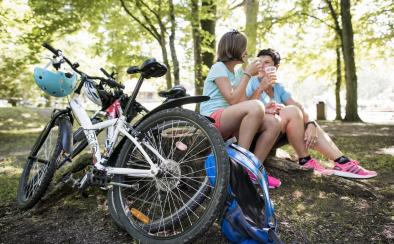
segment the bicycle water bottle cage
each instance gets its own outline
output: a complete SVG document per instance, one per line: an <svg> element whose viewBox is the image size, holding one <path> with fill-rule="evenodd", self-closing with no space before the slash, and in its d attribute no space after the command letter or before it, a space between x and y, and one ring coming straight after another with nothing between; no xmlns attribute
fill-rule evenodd
<svg viewBox="0 0 394 244"><path fill-rule="evenodd" d="M186 89L182 86L180 85L179 85L172 87L170 90L166 91L161 91L157 94L161 97L169 99L173 99L183 97L188 96L190 95L186 93Z"/></svg>

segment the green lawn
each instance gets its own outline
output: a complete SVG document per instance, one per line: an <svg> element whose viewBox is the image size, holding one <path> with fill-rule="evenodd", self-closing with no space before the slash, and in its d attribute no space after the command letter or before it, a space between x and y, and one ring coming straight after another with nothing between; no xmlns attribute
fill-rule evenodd
<svg viewBox="0 0 394 244"><path fill-rule="evenodd" d="M270 192L279 223L279 234L288 243L294 241L298 243L312 243L331 242L349 243L390 242L394 241L394 157L392 152L394 148L394 126L377 125L354 123L325 122L320 124L335 137L335 142L346 155L361 161L366 168L379 171L379 176L370 180L358 181L350 181L332 177L323 177L304 172L285 172L273 169L268 169L273 175L279 177L282 181L282 186ZM0 108L0 206L13 206L15 199L18 180L26 157L39 132L49 119L50 113L47 109L17 108ZM91 202L80 198L68 198L62 205L67 209L73 209ZM212 232L213 240L224 240L216 226ZM316 153L311 154L329 166L330 162ZM295 152L288 145L283 148L291 154ZM348 186L346 182L356 182L355 186ZM101 196L100 205L105 200Z"/></svg>

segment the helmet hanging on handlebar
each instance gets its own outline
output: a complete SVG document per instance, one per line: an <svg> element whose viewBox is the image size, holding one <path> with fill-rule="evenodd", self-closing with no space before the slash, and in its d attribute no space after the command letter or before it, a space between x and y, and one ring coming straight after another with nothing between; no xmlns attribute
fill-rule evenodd
<svg viewBox="0 0 394 244"><path fill-rule="evenodd" d="M100 96L100 95L96 86L92 81L88 80L86 81L85 81L82 88L84 93L88 98L91 101L97 105L102 106L102 102Z"/></svg>
<svg viewBox="0 0 394 244"><path fill-rule="evenodd" d="M34 70L34 77L35 81L40 88L46 93L52 96L59 97L64 97L72 93L76 86L77 82L77 74L73 73L58 71L51 71L45 68L36 67Z"/></svg>

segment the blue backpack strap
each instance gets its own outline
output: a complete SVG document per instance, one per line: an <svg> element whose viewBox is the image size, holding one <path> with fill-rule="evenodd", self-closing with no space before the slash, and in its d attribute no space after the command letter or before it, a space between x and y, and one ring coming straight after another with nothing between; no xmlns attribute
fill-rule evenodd
<svg viewBox="0 0 394 244"><path fill-rule="evenodd" d="M233 150L232 154L228 153L230 157L234 154L234 159L236 159L239 164L246 168L255 175L262 190L265 202L266 210L265 208L266 213L265 218L265 227L268 227L270 222L277 222L272 220L273 217L275 220L274 209L272 202L270 201L268 185L268 179L263 165L259 159L255 155L249 151L235 144L232 144L228 147ZM275 226L269 226L271 228L276 227L276 223ZM227 149L228 152L231 150Z"/></svg>
<svg viewBox="0 0 394 244"><path fill-rule="evenodd" d="M264 200L260 196L257 191L250 179L248 174L240 164L231 159L230 162L230 184L232 192L245 217L251 224L260 228L264 228L264 214L262 211L264 208Z"/></svg>

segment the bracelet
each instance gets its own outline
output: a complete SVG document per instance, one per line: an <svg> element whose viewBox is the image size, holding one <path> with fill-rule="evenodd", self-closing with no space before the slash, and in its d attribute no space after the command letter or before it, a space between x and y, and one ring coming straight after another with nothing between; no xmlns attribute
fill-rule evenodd
<svg viewBox="0 0 394 244"><path fill-rule="evenodd" d="M305 128L307 128L309 124L313 124L317 129L318 126L316 122L317 121L309 121L305 124Z"/></svg>
<svg viewBox="0 0 394 244"><path fill-rule="evenodd" d="M252 76L246 72L243 72L243 74L249 77L249 80Z"/></svg>

